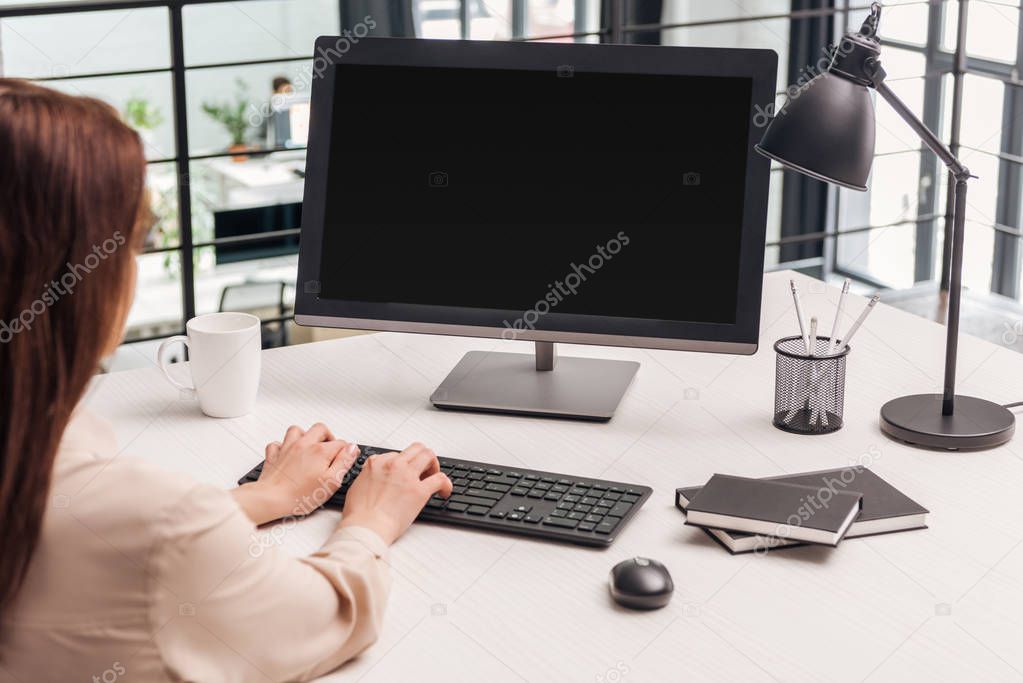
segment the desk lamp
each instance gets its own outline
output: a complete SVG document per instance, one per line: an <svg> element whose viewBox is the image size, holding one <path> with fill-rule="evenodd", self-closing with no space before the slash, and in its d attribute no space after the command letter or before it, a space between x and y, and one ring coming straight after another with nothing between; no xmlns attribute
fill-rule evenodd
<svg viewBox="0 0 1023 683"><path fill-rule="evenodd" d="M832 52L828 69L791 97L773 119L756 149L764 155L799 173L854 190L865 191L874 153L875 121L870 87L888 103L948 168L954 180L954 204L951 267L943 393L908 395L888 401L880 410L881 430L893 438L919 446L942 449L978 449L999 446L1013 437L1015 416L1002 405L986 400L954 393L961 296L967 181L972 175L941 140L921 122L884 82L886 74L880 62L880 43L877 36L881 10L880 3L875 3L859 31L847 34Z"/></svg>

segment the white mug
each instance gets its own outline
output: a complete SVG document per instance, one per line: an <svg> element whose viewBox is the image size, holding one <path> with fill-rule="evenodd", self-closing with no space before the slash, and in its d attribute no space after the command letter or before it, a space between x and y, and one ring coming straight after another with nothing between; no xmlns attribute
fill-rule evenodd
<svg viewBox="0 0 1023 683"><path fill-rule="evenodd" d="M254 407L258 390L261 362L261 330L259 318L251 314L234 312L222 312L198 316L188 321L186 328L187 336L178 335L166 339L160 346L157 353L157 362L169 382L180 390L198 398L201 410L208 416L220 418L238 417L250 413ZM169 346L181 342L189 349L189 365L194 386L182 385L171 376L164 355Z"/></svg>

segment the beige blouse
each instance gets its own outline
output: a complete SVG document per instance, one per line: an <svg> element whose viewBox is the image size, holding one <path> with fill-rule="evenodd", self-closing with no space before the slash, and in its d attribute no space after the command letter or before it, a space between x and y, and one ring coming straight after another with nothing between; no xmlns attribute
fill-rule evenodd
<svg viewBox="0 0 1023 683"><path fill-rule="evenodd" d="M302 681L326 673L363 650L377 639L389 587L385 544L376 533L361 527L339 528L315 554L297 560L271 544L253 545L255 528L227 491L164 471L128 455L118 456L111 428L99 419L79 410L64 435L55 466L39 544L32 559L25 584L0 625L0 681L135 681Z"/></svg>

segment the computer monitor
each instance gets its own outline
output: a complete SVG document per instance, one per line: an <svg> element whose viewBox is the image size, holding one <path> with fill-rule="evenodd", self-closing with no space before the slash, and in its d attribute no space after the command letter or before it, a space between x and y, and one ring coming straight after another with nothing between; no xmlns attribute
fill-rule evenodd
<svg viewBox="0 0 1023 683"><path fill-rule="evenodd" d="M294 254L298 251L299 237L293 234L276 235L256 242L248 241L231 242L230 238L237 238L251 235L255 233L264 234L276 233L300 227L302 203L285 203L214 211L214 235L217 240L225 240L215 246L215 260L217 265Z"/></svg>
<svg viewBox="0 0 1023 683"><path fill-rule="evenodd" d="M310 100L308 95L302 94L291 94L282 96L275 96L272 106L270 131L272 136L271 146L281 148L302 147L307 146L310 110Z"/></svg>
<svg viewBox="0 0 1023 683"><path fill-rule="evenodd" d="M295 319L298 324L536 341L536 353L469 352L430 398L437 407L609 420L637 370L635 361L555 357L554 342L741 354L754 354L758 341L769 174L769 162L753 150L762 133L756 113L774 101L777 55L767 50L371 38L340 53L335 38L320 38L316 46L318 78L314 79Z"/></svg>

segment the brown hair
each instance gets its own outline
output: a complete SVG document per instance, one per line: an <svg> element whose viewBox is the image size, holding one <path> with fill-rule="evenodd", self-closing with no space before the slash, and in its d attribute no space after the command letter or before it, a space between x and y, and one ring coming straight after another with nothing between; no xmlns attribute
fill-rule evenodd
<svg viewBox="0 0 1023 683"><path fill-rule="evenodd" d="M23 582L39 538L56 451L72 413L104 353L120 334L121 314L132 285L134 251L145 199L145 159L138 135L120 120L116 110L98 100L62 94L27 82L0 78L0 407L0 616L10 606Z"/></svg>

